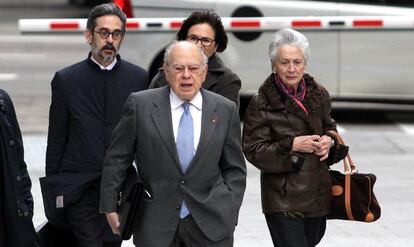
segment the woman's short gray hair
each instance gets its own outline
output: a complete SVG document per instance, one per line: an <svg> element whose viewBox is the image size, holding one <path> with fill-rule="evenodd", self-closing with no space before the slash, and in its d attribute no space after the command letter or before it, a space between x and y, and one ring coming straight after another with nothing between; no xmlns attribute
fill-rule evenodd
<svg viewBox="0 0 414 247"><path fill-rule="evenodd" d="M284 45L289 45L298 46L301 50L304 56L304 57L306 64L310 54L310 52L309 43L307 38L301 33L290 28L285 28L278 31L274 34L274 38L272 42L270 43L268 53L269 57L272 62L277 58L278 48L279 48Z"/></svg>
<svg viewBox="0 0 414 247"><path fill-rule="evenodd" d="M208 59L207 57L199 46L193 44L193 43L186 41L180 41L174 40L170 45L169 44L165 50L164 57L164 64L166 65L170 65L171 51L174 46L180 43L188 43L197 47L197 49L202 59L202 64L205 65L208 63Z"/></svg>

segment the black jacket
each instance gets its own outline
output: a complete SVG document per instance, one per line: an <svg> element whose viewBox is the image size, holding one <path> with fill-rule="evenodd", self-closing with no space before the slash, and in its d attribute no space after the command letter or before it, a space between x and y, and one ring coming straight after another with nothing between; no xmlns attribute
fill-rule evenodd
<svg viewBox="0 0 414 247"><path fill-rule="evenodd" d="M31 182L24 159L24 152L22 138L19 126L17 120L13 104L9 96L5 91L0 89L0 170L1 168L0 188L2 197L0 200L1 206L1 210L0 214L3 215L4 226L6 241L5 246L22 247L37 246L35 243L35 232L32 221L33 213L33 198L31 192Z"/></svg>
<svg viewBox="0 0 414 247"><path fill-rule="evenodd" d="M221 95L235 102L238 107L239 105L239 93L241 86L241 82L240 78L224 65L217 55L214 55L209 58L208 66L208 70L206 78L203 84L203 88L213 92ZM149 88L156 88L164 86L168 84L166 80L164 72L162 68L161 68L157 75L153 78Z"/></svg>
<svg viewBox="0 0 414 247"><path fill-rule="evenodd" d="M65 206L71 203L68 199L74 200L84 192L92 181L96 181L101 175L103 162L106 150L109 145L112 132L120 118L125 100L133 92L148 89L148 73L141 68L121 59L118 55L117 62L112 70L101 70L99 66L91 60L90 53L88 58L76 64L72 65L57 72L54 77L51 84L52 90L52 99L49 116L49 127L46 160L46 177L52 178L58 176L58 179L53 179L53 190L60 195L66 196Z"/></svg>

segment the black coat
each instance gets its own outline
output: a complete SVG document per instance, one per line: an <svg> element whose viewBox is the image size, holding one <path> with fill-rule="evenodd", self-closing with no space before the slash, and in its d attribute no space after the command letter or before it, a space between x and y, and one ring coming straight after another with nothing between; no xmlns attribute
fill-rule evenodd
<svg viewBox="0 0 414 247"><path fill-rule="evenodd" d="M217 55L214 55L209 58L207 75L205 80L203 83L203 88L223 96L235 102L238 107L239 105L239 93L241 86L241 81L239 77L224 65ZM164 72L162 67L155 77L151 81L150 88L156 88L164 86L168 84L166 80Z"/></svg>
<svg viewBox="0 0 414 247"><path fill-rule="evenodd" d="M121 59L118 55L117 62L112 70L101 70L99 66L91 60L90 53L88 58L76 64L72 65L57 72L54 77L51 84L52 90L52 99L49 116L49 127L46 157L46 177L50 178L52 193L64 196L64 203L65 207L75 200L87 189L90 184L100 178L102 171L102 166L106 150L110 143L111 135L121 116L123 106L127 97L133 92L147 89L149 84L147 72L141 68Z"/></svg>
<svg viewBox="0 0 414 247"><path fill-rule="evenodd" d="M32 221L33 213L33 198L31 192L31 182L24 159L24 151L21 133L17 120L13 104L9 96L5 91L0 89L0 162L0 173L2 176L0 179L0 187L2 198L0 199L5 233L6 241L5 246L22 247L37 246L35 243L35 232Z"/></svg>

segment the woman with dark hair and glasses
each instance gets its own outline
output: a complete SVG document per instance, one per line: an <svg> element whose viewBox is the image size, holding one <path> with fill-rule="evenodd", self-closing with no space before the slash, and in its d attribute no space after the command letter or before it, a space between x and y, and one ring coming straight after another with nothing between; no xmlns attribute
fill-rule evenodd
<svg viewBox="0 0 414 247"><path fill-rule="evenodd" d="M200 47L208 58L208 70L206 78L203 84L203 88L221 95L231 100L239 106L239 91L241 87L241 82L239 77L226 67L216 54L216 52L223 52L227 46L228 39L220 18L217 14L209 11L202 12L196 11L191 14L188 18L184 20L182 25L176 36L176 40L186 40L194 43ZM168 84L165 78L163 69L161 68L158 74L153 79L149 88L157 88Z"/></svg>

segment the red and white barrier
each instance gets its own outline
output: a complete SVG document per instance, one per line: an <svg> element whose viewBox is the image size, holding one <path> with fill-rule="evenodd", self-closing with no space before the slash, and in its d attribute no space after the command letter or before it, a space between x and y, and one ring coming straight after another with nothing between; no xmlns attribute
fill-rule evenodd
<svg viewBox="0 0 414 247"><path fill-rule="evenodd" d="M414 16L326 16L322 17L281 17L239 18L223 17L222 20L225 30L230 31L272 31L287 27L304 30L329 30L392 29L414 29ZM20 19L18 25L21 33L40 33L63 32L83 32L86 28L86 19ZM127 21L127 30L130 32L162 32L177 31L180 27L184 18L129 18Z"/></svg>

